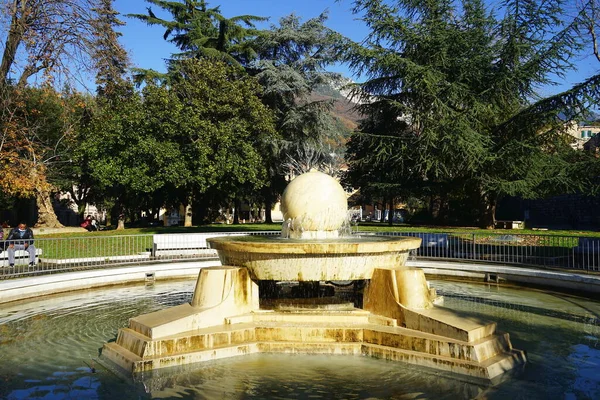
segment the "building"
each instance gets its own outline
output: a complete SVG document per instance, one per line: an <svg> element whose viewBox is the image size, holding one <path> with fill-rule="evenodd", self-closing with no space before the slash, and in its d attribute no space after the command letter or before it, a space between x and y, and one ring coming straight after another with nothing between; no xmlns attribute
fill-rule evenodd
<svg viewBox="0 0 600 400"><path fill-rule="evenodd" d="M600 132L600 125L596 125L580 124L572 123L568 128L567 132L575 139L572 145L575 149L579 150L584 149L584 145L592 139L596 137Z"/></svg>
<svg viewBox="0 0 600 400"><path fill-rule="evenodd" d="M583 146L583 150L592 153L596 155L596 157L600 157L600 134L596 133L597 134L592 134L591 138L585 142ZM597 127L597 130L600 131L600 128Z"/></svg>

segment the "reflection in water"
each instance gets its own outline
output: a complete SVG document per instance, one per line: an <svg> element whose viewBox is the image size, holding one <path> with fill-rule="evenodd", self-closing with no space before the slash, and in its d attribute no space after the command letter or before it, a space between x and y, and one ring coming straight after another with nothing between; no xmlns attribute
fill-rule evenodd
<svg viewBox="0 0 600 400"><path fill-rule="evenodd" d="M260 354L145 373L131 380L115 374L96 362L98 351L106 340L114 338L119 328L126 326L129 317L190 301L195 281L179 281L146 286L125 286L77 293L6 305L0 309L0 399L131 399L148 398L239 399L270 398L427 399L589 399L600 398L600 302L559 294L491 286L436 281L430 282L445 298L445 306L497 321L499 329L510 332L513 345L528 352L529 362L523 374L490 388L485 388L459 381L456 377L403 364L359 357L308 355L276 355Z"/></svg>

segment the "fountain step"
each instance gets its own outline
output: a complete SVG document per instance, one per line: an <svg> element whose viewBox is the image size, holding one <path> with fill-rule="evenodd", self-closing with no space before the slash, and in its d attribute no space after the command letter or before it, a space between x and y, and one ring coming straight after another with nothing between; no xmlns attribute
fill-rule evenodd
<svg viewBox="0 0 600 400"><path fill-rule="evenodd" d="M415 365L432 368L449 372L488 380L492 379L513 368L524 363L525 357L523 352L516 350L505 351L483 362L478 362L422 352L369 343L353 342L332 342L326 343L318 341L290 342L270 341L259 341L249 343L187 352L182 354L174 354L146 359L142 359L136 355L122 348L117 343L106 343L101 354L126 370L136 372L148 371L148 370L219 359L261 352L270 353L315 354L348 355L362 355L394 361L400 361Z"/></svg>
<svg viewBox="0 0 600 400"><path fill-rule="evenodd" d="M251 324L240 324L235 326L227 325L203 329L198 331L182 333L158 339L152 339L128 328L120 329L116 344L143 360L151 359L155 357L173 356L187 353L191 351L198 351L212 349L217 349L234 345L244 345L255 341L255 325Z"/></svg>
<svg viewBox="0 0 600 400"><path fill-rule="evenodd" d="M339 343L341 342L326 343L318 341L314 342L309 341L299 342L262 341L258 343L258 348L260 352L269 353L307 354L349 355L361 355L363 343L358 342L353 342Z"/></svg>
<svg viewBox="0 0 600 400"><path fill-rule="evenodd" d="M174 354L166 356L143 359L114 343L108 343L103 346L102 357L111 361L127 371L138 372L149 371L153 369L171 367L194 363L220 359L243 355L251 354L259 352L257 343L252 342L234 346L228 346L188 352L180 354Z"/></svg>
<svg viewBox="0 0 600 400"><path fill-rule="evenodd" d="M264 320L248 323L211 327L189 332L185 332L157 339L152 339L129 328L120 329L116 344L144 360L160 357L181 355L192 351L200 351L247 344L253 342L299 343L304 342L327 344L334 343L364 343L388 347L415 351L457 359L481 362L511 349L510 341L507 334L498 333L471 343L405 328L367 323L356 323L316 322L308 317L301 321L284 319Z"/></svg>
<svg viewBox="0 0 600 400"><path fill-rule="evenodd" d="M104 344L101 354L103 359L107 359L111 361L115 364L127 371L133 371L136 369L136 365L142 361L141 357L131 352L114 342Z"/></svg>
<svg viewBox="0 0 600 400"><path fill-rule="evenodd" d="M473 343L461 341L427 333L399 327L390 329L383 327L366 327L363 333L363 342L381 346L415 351L457 359L468 360L475 362L481 362L512 349L508 333L497 333Z"/></svg>
<svg viewBox="0 0 600 400"><path fill-rule="evenodd" d="M260 311L227 318L225 320L225 324L230 324L251 323L259 320L264 322L281 320L282 316L273 311ZM395 327L397 326L397 319L382 316L374 315L363 310L355 309L351 315L357 317L355 323L365 323L364 318L366 312L367 314L367 323L386 326ZM296 318L301 319L297 316L302 314L304 318L309 317L310 322L314 321L312 317L315 313L298 313ZM339 316L344 319L348 319L349 314L344 314ZM328 318L326 322L333 322L335 321ZM282 315L288 316L290 314L286 313ZM330 316L331 312L326 315Z"/></svg>
<svg viewBox="0 0 600 400"><path fill-rule="evenodd" d="M464 360L458 360L453 358L425 353L370 344L364 344L362 347L362 354L368 356L384 359L391 361L399 361L435 369L486 380L491 380L507 371L525 363L526 357L522 351L512 350L499 354L483 363Z"/></svg>
<svg viewBox="0 0 600 400"><path fill-rule="evenodd" d="M475 342L494 334L496 327L496 322L483 320L468 314L465 314L439 306L433 308L416 310L404 309L404 324L407 328L467 342Z"/></svg>

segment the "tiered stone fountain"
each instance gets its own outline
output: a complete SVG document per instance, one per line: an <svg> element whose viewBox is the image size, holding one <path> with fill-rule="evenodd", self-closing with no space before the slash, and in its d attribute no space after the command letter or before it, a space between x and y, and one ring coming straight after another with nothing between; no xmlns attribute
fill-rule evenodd
<svg viewBox="0 0 600 400"><path fill-rule="evenodd" d="M207 239L217 251L223 266L201 269L191 303L132 318L127 328L120 329L117 340L104 345L102 355L128 370L137 372L260 352L366 355L389 360L396 360L489 381L526 362L524 352L512 348L508 333L497 332L495 323L464 315L433 304L435 293L429 289L422 270L404 267L409 251L419 247L421 239L402 237L337 237L347 215L346 194L336 180L322 173L310 172L294 179L283 194L282 207L286 220L281 237L224 237ZM365 281L361 308L335 298L269 299L269 295L260 291L275 287L277 281L293 281L313 288L312 294L318 297L318 281Z"/></svg>

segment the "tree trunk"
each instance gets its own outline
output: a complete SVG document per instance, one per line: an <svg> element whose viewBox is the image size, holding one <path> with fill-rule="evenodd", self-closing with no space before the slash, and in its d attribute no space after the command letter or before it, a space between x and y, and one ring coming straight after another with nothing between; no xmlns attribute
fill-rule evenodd
<svg viewBox="0 0 600 400"><path fill-rule="evenodd" d="M239 224L239 214L241 206L241 202L236 198L234 201L234 211L233 224Z"/></svg>
<svg viewBox="0 0 600 400"><path fill-rule="evenodd" d="M271 224L273 223L272 216L272 201L269 199L265 201L265 221L263 221L267 224Z"/></svg>
<svg viewBox="0 0 600 400"><path fill-rule="evenodd" d="M22 41L26 26L26 12L22 12L22 16L20 20L17 13L19 13L18 6L25 8L26 3L22 2L14 1L11 12L12 12L12 16L6 40L4 44L4 50L0 67L0 93L4 89L11 67L14 62L17 52L19 46Z"/></svg>
<svg viewBox="0 0 600 400"><path fill-rule="evenodd" d="M60 228L64 227L58 220L53 208L51 200L49 191L35 189L36 204L38 208L38 220L34 227Z"/></svg>
<svg viewBox="0 0 600 400"><path fill-rule="evenodd" d="M80 186L76 188L73 186L68 190L73 200L77 205L78 210L78 214L83 221L84 215L86 208L87 203L86 199L90 189Z"/></svg>
<svg viewBox="0 0 600 400"><path fill-rule="evenodd" d="M119 200L116 201L118 202L114 205L113 210L111 213L111 223L113 223L116 216L117 222L117 230L124 230L125 228L125 211Z"/></svg>
<svg viewBox="0 0 600 400"><path fill-rule="evenodd" d="M381 207L380 223L383 223L385 220L385 215L386 205L385 200L382 200Z"/></svg>
<svg viewBox="0 0 600 400"><path fill-rule="evenodd" d="M450 214L448 195L446 193L439 195L439 207L438 214L436 219L439 224L448 224L449 222L449 212Z"/></svg>
<svg viewBox="0 0 600 400"><path fill-rule="evenodd" d="M487 229L495 229L495 214L497 205L498 197L496 194L490 193L483 193L481 197L480 223L480 227Z"/></svg>
<svg viewBox="0 0 600 400"><path fill-rule="evenodd" d="M184 203L184 227L191 227L192 225L192 199L191 195L186 197L186 203Z"/></svg>
<svg viewBox="0 0 600 400"><path fill-rule="evenodd" d="M395 208L394 201L393 197L390 197L389 202L388 224L390 226L394 225L393 224L394 214Z"/></svg>
<svg viewBox="0 0 600 400"><path fill-rule="evenodd" d="M440 214L441 204L441 199L439 196L435 195L431 195L430 200L430 216L432 220L437 220Z"/></svg>

